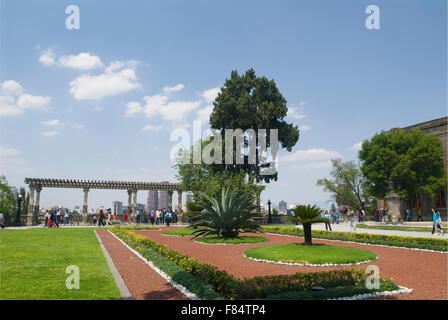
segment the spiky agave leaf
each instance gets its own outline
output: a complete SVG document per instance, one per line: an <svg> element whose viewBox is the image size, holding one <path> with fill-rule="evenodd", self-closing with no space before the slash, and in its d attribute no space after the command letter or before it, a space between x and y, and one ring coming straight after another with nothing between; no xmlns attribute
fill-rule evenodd
<svg viewBox="0 0 448 320"><path fill-rule="evenodd" d="M198 228L193 233L195 238L199 236L212 235L216 235L226 237L233 237L237 236L239 232L252 232L260 230L260 225L255 221L259 218L255 212L257 207L255 203L255 195L246 193L235 190L232 191L228 188L223 188L220 197L215 198L204 194L204 200L199 203L206 211L195 218L195 220L192 224L192 228Z"/></svg>

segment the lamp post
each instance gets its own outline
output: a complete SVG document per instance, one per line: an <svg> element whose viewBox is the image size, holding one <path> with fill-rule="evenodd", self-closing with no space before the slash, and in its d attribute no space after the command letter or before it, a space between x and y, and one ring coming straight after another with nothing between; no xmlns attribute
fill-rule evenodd
<svg viewBox="0 0 448 320"><path fill-rule="evenodd" d="M18 200L18 206L15 222L16 225L21 225L20 215L22 199L22 195L20 193L18 196L17 202Z"/></svg>
<svg viewBox="0 0 448 320"><path fill-rule="evenodd" d="M271 202L269 199L267 203L268 205L268 224L271 224L272 223L271 208Z"/></svg>

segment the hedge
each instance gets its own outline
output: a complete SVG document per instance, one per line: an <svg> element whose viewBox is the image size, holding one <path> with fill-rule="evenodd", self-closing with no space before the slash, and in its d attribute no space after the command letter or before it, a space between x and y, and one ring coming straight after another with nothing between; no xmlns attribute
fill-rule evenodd
<svg viewBox="0 0 448 320"><path fill-rule="evenodd" d="M271 296L288 292L307 291L311 291L314 286L322 286L325 288L344 288L348 286L364 286L366 275L363 269L357 269L335 270L323 272L299 273L288 275L280 275L246 278L240 280L210 264L201 263L197 260L171 249L165 245L153 241L141 235L134 233L129 230L119 226L115 226L109 230L116 235L129 245L139 252L144 252L149 249L159 253L170 261L176 264L181 269L189 273L211 286L212 289L222 297L229 299L262 299ZM367 288L364 292L370 292Z"/></svg>
<svg viewBox="0 0 448 320"><path fill-rule="evenodd" d="M417 237L412 237L376 234L362 233L340 232L333 231L313 230L312 233L312 237L318 239L334 240L345 241L392 246L408 248L427 249L427 250L442 251L446 252L448 245L448 239L440 239ZM304 235L302 228L289 227L262 226L262 229L266 232L303 237Z"/></svg>

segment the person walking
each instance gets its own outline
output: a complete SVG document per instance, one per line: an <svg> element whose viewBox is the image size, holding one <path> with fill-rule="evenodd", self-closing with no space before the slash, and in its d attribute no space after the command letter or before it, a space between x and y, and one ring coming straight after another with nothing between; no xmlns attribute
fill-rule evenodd
<svg viewBox="0 0 448 320"><path fill-rule="evenodd" d="M381 218L383 223L386 223L387 212L385 208L382 208L381 212L382 216Z"/></svg>
<svg viewBox="0 0 448 320"><path fill-rule="evenodd" d="M158 208L155 213L155 223L157 226L160 222L160 211Z"/></svg>
<svg viewBox="0 0 448 320"><path fill-rule="evenodd" d="M127 224L128 224L128 216L127 211L125 211L123 212L124 218L124 223Z"/></svg>
<svg viewBox="0 0 448 320"><path fill-rule="evenodd" d="M433 208L432 207L433 217L433 225L432 234L434 234L436 230L439 230L439 234L443 234L443 229L441 228L440 221L440 215L439 211Z"/></svg>
<svg viewBox="0 0 448 320"><path fill-rule="evenodd" d="M56 223L58 226L61 221L60 220L61 215L60 210L60 209L59 209L56 214Z"/></svg>
<svg viewBox="0 0 448 320"><path fill-rule="evenodd" d="M137 209L136 214L136 221L138 225L140 222L140 214L141 214L139 209Z"/></svg>
<svg viewBox="0 0 448 320"><path fill-rule="evenodd" d="M423 223L422 214L422 210L419 208L417 208L417 213L418 219L417 217L417 222L421 220Z"/></svg>
<svg viewBox="0 0 448 320"><path fill-rule="evenodd" d="M340 214L339 210L337 208L335 211L335 218L336 224L339 224Z"/></svg>
<svg viewBox="0 0 448 320"><path fill-rule="evenodd" d="M64 224L68 224L69 222L69 211L67 208L65 212Z"/></svg>
<svg viewBox="0 0 448 320"><path fill-rule="evenodd" d="M350 232L355 232L356 234L356 215L354 211L350 208L349 208L347 213L350 226Z"/></svg>
<svg viewBox="0 0 448 320"><path fill-rule="evenodd" d="M93 216L93 225L96 225L97 220L97 216L95 213Z"/></svg>
<svg viewBox="0 0 448 320"><path fill-rule="evenodd" d="M327 219L327 221L325 221L325 226L327 231L332 231L331 226L331 216L328 211L329 210L325 210L323 214L322 213L322 217Z"/></svg>
<svg viewBox="0 0 448 320"><path fill-rule="evenodd" d="M153 209L151 210L149 216L150 214L150 221L151 225L154 225L155 221L155 213Z"/></svg>
<svg viewBox="0 0 448 320"><path fill-rule="evenodd" d="M411 209L408 208L407 211L407 221L412 221L412 213Z"/></svg>
<svg viewBox="0 0 448 320"><path fill-rule="evenodd" d="M99 214L98 225L99 227L100 225L100 227L104 225L103 223L104 215L103 209L101 209Z"/></svg>
<svg viewBox="0 0 448 320"><path fill-rule="evenodd" d="M432 232L430 233L434 234L435 231L438 230L440 235L444 234L443 233L443 231L440 220L440 215L439 210L437 210L433 208L432 211Z"/></svg>
<svg viewBox="0 0 448 320"><path fill-rule="evenodd" d="M168 210L165 215L165 220L167 228L168 227L170 226L171 218L171 214Z"/></svg>
<svg viewBox="0 0 448 320"><path fill-rule="evenodd" d="M0 226L3 230L5 227L3 224L4 218L4 214L1 210L0 213Z"/></svg>
<svg viewBox="0 0 448 320"><path fill-rule="evenodd" d="M44 216L45 218L44 227L48 227L48 223L50 215L50 214L48 210L46 210L46 212Z"/></svg>

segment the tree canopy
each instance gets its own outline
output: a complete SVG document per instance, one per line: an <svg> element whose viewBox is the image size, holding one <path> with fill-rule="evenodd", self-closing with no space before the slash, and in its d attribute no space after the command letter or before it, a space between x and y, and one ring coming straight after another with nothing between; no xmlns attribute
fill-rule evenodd
<svg viewBox="0 0 448 320"><path fill-rule="evenodd" d="M3 175L1 176L0 177L0 211L4 213L5 214L10 214L13 209L15 206L15 200L14 195L11 189L8 185L7 178Z"/></svg>
<svg viewBox="0 0 448 320"><path fill-rule="evenodd" d="M361 170L368 181L370 191L375 197L384 198L387 194L389 190L388 184L391 177L395 192L404 199L408 199L413 196L419 193L424 193L432 197L446 185L447 181L447 173L444 167L442 158L444 154L444 149L440 140L434 135L426 134L418 128L408 132L398 129L391 132L382 132L376 135L369 141L363 141L362 148L359 152L359 157L362 161Z"/></svg>
<svg viewBox="0 0 448 320"><path fill-rule="evenodd" d="M265 77L257 77L254 70L250 69L243 75L238 75L237 71L232 71L230 79L226 79L225 83L214 103L214 108L210 116L210 124L213 129L220 130L223 137L225 129L240 129L244 131L248 129L254 129L257 133L259 129L265 129L268 134L271 129L278 129L278 144L290 152L299 139L299 131L298 126L288 123L284 119L287 114L288 109L286 105L286 100L282 95L275 84L274 80L269 80ZM244 164L222 164L222 171L235 170L237 171L242 170L249 174L253 174L257 182L261 181L270 182L272 179L277 180L278 176L277 172L271 175L261 175L260 170L263 166L262 161L259 161L257 152L256 164L249 164L246 155ZM266 139L266 147L270 148L271 144L269 134ZM257 150L261 147L257 142Z"/></svg>
<svg viewBox="0 0 448 320"><path fill-rule="evenodd" d="M360 169L360 165L352 161L344 162L340 159L332 159L333 168L330 173L331 179L319 179L316 184L323 187L325 192L331 192L331 197L339 206L344 205L354 208L364 208L368 210L374 206L374 199L369 192L369 184L367 180L363 175Z"/></svg>

